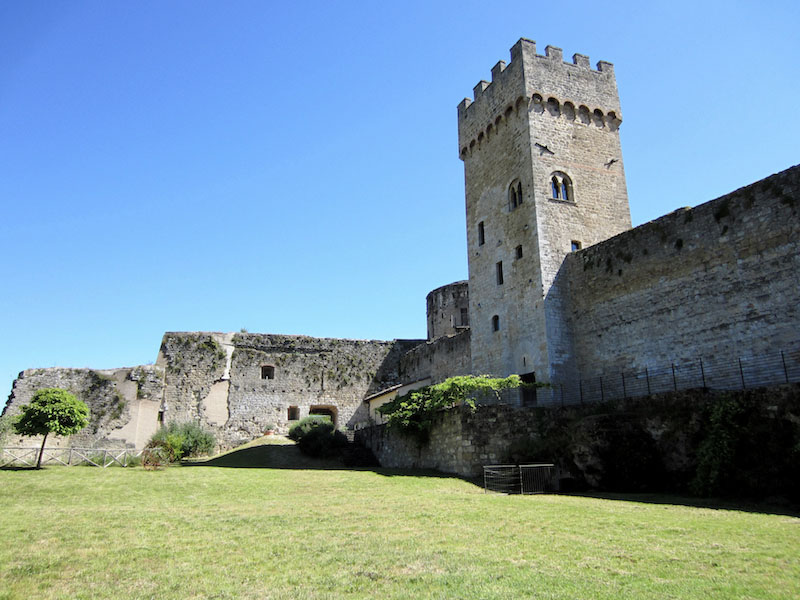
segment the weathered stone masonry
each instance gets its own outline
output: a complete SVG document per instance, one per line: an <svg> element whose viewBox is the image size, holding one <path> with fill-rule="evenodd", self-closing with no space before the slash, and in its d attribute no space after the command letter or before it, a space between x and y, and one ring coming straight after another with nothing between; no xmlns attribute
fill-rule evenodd
<svg viewBox="0 0 800 600"><path fill-rule="evenodd" d="M800 337L800 167L794 167L698 207L681 209L584 250L569 255L562 268L566 278L576 362L581 373L586 376L619 367L640 369L703 357L713 359L772 352L796 343Z"/></svg>
<svg viewBox="0 0 800 600"><path fill-rule="evenodd" d="M511 49L511 62L499 61L491 70L492 82L481 81L458 107L459 156L464 162L469 282L456 282L433 290L427 297L428 340L362 341L244 333L165 333L156 365L106 371L83 369L31 369L19 374L5 411L14 414L41 387L65 387L88 402L93 423L72 442L141 446L162 422L194 420L214 430L225 447L259 437L269 424L285 432L291 422L310 413L328 414L343 428L370 423L364 399L399 385L434 383L459 374L519 375L559 384L611 370L640 369L704 357L712 359L767 352L800 342L800 165L696 208L679 210L631 230L620 138L622 116L613 65L601 60L593 70L587 57L576 53L568 64L559 48L548 46L540 56L533 41L521 39ZM516 413L500 410L479 428L464 427L442 416L442 432L414 464L471 475L477 464L502 459L502 444L475 451L483 436L509 440ZM366 430L363 434L382 440L379 454L390 466L407 451L405 440Z"/></svg>
<svg viewBox="0 0 800 600"><path fill-rule="evenodd" d="M7 411L14 415L41 387L61 387L70 390L89 405L92 419L90 427L70 439L70 444L78 445L143 447L161 423L194 421L214 431L222 447L231 447L259 437L270 425L285 433L292 422L313 413L330 415L339 427L350 428L358 421L368 419L368 411L362 400L367 396L401 381L400 358L423 340L366 341L248 333L182 333L164 334L156 365L109 371L95 371L87 369L36 369L25 371L15 382ZM31 444L31 440L14 439L13 443ZM53 440L55 445L66 440Z"/></svg>

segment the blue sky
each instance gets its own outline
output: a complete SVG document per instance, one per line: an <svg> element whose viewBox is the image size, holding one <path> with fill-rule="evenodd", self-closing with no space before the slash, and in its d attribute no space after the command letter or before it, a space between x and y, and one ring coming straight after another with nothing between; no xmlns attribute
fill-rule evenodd
<svg viewBox="0 0 800 600"><path fill-rule="evenodd" d="M462 165L457 156L456 106L522 36L562 48L566 58L577 52L614 63L625 122L620 128L633 222L639 224L682 206L696 205L800 162L800 119L795 115L800 88L800 9L795 1L627 3L462 2L453 2L65 2L0 2L0 231L0 324L0 389L10 391L12 380L23 368L61 366L107 368L154 362L163 331L202 330L267 332L378 339L425 337L425 296L432 288L467 277Z"/></svg>

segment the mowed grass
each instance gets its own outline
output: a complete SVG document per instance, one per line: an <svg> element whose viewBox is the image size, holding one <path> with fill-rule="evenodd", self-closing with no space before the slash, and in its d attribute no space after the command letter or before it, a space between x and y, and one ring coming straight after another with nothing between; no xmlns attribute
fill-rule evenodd
<svg viewBox="0 0 800 600"><path fill-rule="evenodd" d="M795 599L800 597L800 519L781 515L561 495L521 496L485 495L481 488L459 479L372 471L203 467L171 467L161 472L117 468L48 467L40 471L0 471L0 599L57 598L549 598L599 599L640 598L756 598Z"/></svg>

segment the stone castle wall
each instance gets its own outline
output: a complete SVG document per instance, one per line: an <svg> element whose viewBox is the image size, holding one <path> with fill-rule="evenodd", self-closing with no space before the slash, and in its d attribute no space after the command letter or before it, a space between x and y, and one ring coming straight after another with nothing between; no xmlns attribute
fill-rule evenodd
<svg viewBox="0 0 800 600"><path fill-rule="evenodd" d="M26 370L16 380L4 414L16 415L20 406L29 402L36 390L45 387L60 387L72 392L89 406L91 415L90 426L66 440L53 439L52 445L142 448L162 423L196 421L214 432L221 447L232 447L261 436L270 424L285 433L293 422L315 411L331 415L341 429L369 419L364 397L401 382L400 358L424 340L366 341L265 334L188 332L164 334L156 365L103 371L59 368ZM6 444L30 446L35 440L13 436Z"/></svg>
<svg viewBox="0 0 800 600"><path fill-rule="evenodd" d="M613 368L640 369L686 360L768 353L800 340L800 179L800 165L697 207L679 210L567 257L561 272L568 289L576 361L582 377Z"/></svg>
<svg viewBox="0 0 800 600"><path fill-rule="evenodd" d="M467 281L459 281L438 288L430 292L426 298L427 328L427 340L431 341L444 336L451 336L469 327L469 298Z"/></svg>
<svg viewBox="0 0 800 600"><path fill-rule="evenodd" d="M364 397L400 382L399 364L401 356L422 340L382 341L350 340L283 335L240 333L235 334L167 333L164 337L158 363L163 364L166 374L165 395L167 421L198 420L216 433L223 445L230 447L249 441L263 434L270 424L284 434L293 422L315 411L330 413L339 428L348 428L368 418Z"/></svg>
<svg viewBox="0 0 800 600"><path fill-rule="evenodd" d="M401 383L411 383L430 378L432 384L438 383L450 377L458 375L464 375L472 373L472 364L470 352L470 330L466 329L454 335L443 337L418 345L406 353L400 360Z"/></svg>
<svg viewBox="0 0 800 600"><path fill-rule="evenodd" d="M109 370L75 369L63 368L31 369L23 371L15 381L4 415L18 415L22 405L29 403L36 391L43 388L60 388L68 390L80 400L86 403L90 410L90 423L85 429L67 438L48 436L48 447L71 446L75 447L130 448L142 448L158 427L157 418L162 399L164 375L163 369L150 365ZM6 446L29 446L41 443L41 438L29 438L13 435L6 440Z"/></svg>
<svg viewBox="0 0 800 600"><path fill-rule="evenodd" d="M735 403L739 417L748 423L735 445L737 472L725 475L741 486L735 493L773 494L800 493L797 477L800 471L794 457L800 437L800 384L791 384L736 392L716 392L698 389L656 395L645 399L630 399L616 403L558 408L529 408L507 405L480 405L473 411L464 406L445 410L438 415L427 443L418 444L416 439L382 424L356 432L356 440L371 449L383 467L433 469L472 478L482 477L484 465L501 464L556 463L561 477L588 487L620 491L686 491L698 468L700 446L709 434L709 422L713 408L721 403Z"/></svg>

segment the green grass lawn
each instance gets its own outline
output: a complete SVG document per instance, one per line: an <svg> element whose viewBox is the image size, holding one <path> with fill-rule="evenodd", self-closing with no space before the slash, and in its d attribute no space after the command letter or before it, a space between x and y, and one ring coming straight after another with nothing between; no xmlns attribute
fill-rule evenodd
<svg viewBox="0 0 800 600"><path fill-rule="evenodd" d="M39 471L0 471L0 599L63 598L564 598L574 599L665 598L795 598L800 597L800 519L782 515L689 507L668 503L626 501L574 496L486 496L480 488L459 479L374 471L206 466L174 467L151 473L138 468L49 467Z"/></svg>

